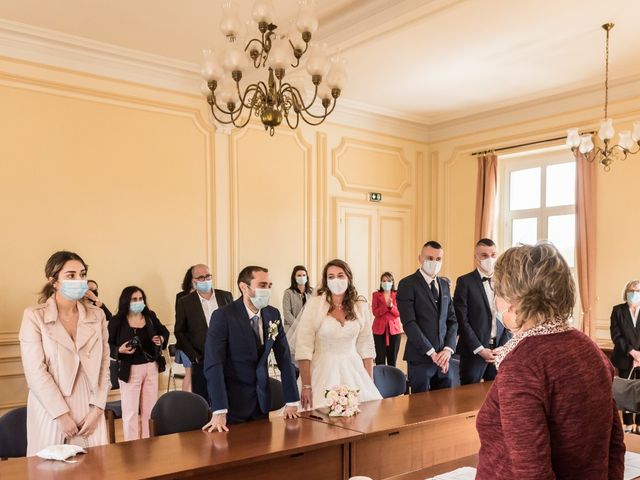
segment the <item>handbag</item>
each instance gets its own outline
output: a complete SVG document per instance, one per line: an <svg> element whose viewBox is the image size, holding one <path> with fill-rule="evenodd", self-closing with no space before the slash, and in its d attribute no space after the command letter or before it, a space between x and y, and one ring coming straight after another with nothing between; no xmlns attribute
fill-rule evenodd
<svg viewBox="0 0 640 480"><path fill-rule="evenodd" d="M640 379L631 379L631 378L635 370L635 366L631 371L628 378L614 377L612 386L613 390L613 396L618 409L635 413L640 413Z"/></svg>

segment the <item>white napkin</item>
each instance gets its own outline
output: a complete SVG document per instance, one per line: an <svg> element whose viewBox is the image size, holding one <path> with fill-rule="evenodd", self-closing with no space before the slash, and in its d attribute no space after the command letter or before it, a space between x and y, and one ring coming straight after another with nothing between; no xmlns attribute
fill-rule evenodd
<svg viewBox="0 0 640 480"><path fill-rule="evenodd" d="M44 459L64 461L70 463L75 463L78 461L70 461L66 459L74 456L79 453L87 453L85 449L76 445L64 444L62 445L53 445L45 448L36 453L37 456Z"/></svg>

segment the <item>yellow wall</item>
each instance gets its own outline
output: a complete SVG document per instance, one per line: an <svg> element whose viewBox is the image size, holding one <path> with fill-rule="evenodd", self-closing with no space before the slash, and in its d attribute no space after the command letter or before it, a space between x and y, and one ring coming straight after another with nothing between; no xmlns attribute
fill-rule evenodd
<svg viewBox="0 0 640 480"><path fill-rule="evenodd" d="M431 144L430 150L436 161L438 172L438 193L434 213L438 220L434 233L444 243L446 254L443 271L454 279L473 269L473 260L475 201L477 167L476 158L470 155L475 151L562 136L572 126L596 130L601 112L599 106L589 110L572 112L546 118L540 121L517 124L504 128L482 131L463 138L458 138ZM632 156L624 162L614 163L611 172L606 173L600 168L598 173L597 214L597 232L598 252L596 264L597 277L596 282L596 340L603 345L610 344L609 329L609 317L612 306L622 301L621 292L627 280L640 277L637 240L640 236L640 211L637 207L638 193L638 180L640 176L640 157ZM637 98L610 106L611 116L616 120L616 131L630 129L632 119L640 119L640 111Z"/></svg>
<svg viewBox="0 0 640 480"><path fill-rule="evenodd" d="M134 283L145 289L151 306L172 330L174 299L186 267L199 261L210 264L216 286L238 293L234 282L240 268L250 263L269 267L274 284L272 304L279 306L293 266L299 263L308 266L313 284L318 282L323 264L338 255L353 263L359 290L368 297L383 269L392 269L398 279L413 269L428 204L418 184L422 179L426 145L390 136L328 124L319 128L291 131L284 127L272 138L257 125L227 134L217 132L208 122L203 98L7 59L0 59L1 142L0 211L2 262L0 316L0 411L23 403L27 397L17 338L23 308L36 302L37 292L45 281L43 270L48 255L61 248L79 252L90 266L90 277L99 281L101 297L113 311L121 288ZM359 211L373 229L340 228ZM383 193L383 201L376 205L366 201L369 190Z"/></svg>

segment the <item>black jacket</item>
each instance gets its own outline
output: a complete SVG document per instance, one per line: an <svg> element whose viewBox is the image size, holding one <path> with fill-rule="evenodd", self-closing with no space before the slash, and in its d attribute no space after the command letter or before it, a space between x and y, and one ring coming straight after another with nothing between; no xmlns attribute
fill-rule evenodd
<svg viewBox="0 0 640 480"><path fill-rule="evenodd" d="M409 362L420 363L428 363L433 361L426 354L433 347L437 353L446 346L455 351L458 326L451 298L448 282L437 276L440 308L437 308L427 283L419 270L404 278L399 282L397 292L397 302L401 321L407 337L407 343L405 348L404 359Z"/></svg>
<svg viewBox="0 0 640 480"><path fill-rule="evenodd" d="M176 347L184 352L192 362L197 363L201 362L204 354L204 348L208 327L202 307L198 292L194 291L180 298L177 303L174 332L177 342ZM223 290L214 289L215 298L219 308L231 303L233 300L231 293Z"/></svg>
<svg viewBox="0 0 640 480"><path fill-rule="evenodd" d="M458 351L461 355L470 354L480 346L488 348L491 340L492 313L482 280L481 276L477 269L458 278L454 295L454 306L459 327L458 331L459 335ZM496 346L503 346L512 336L500 321L496 319Z"/></svg>
<svg viewBox="0 0 640 480"><path fill-rule="evenodd" d="M623 303L613 307L611 317L610 332L614 347L611 359L613 365L620 370L631 370L633 362L633 360L629 353L631 349L640 350L640 332L634 326L629 307L627 303ZM640 322L640 317L637 321Z"/></svg>
<svg viewBox="0 0 640 480"><path fill-rule="evenodd" d="M131 356L119 353L119 346L132 339L132 332L128 324L126 315L115 315L108 324L109 342L111 353L111 358L116 360L118 365L118 378L128 383L132 363ZM145 326L150 339L157 334L163 337L163 341L161 349L165 349L170 335L168 330L159 320L154 312L145 307L142 313L145 319ZM158 364L158 371L161 372L165 371L166 361L160 349L156 352L146 352L155 356L156 363Z"/></svg>

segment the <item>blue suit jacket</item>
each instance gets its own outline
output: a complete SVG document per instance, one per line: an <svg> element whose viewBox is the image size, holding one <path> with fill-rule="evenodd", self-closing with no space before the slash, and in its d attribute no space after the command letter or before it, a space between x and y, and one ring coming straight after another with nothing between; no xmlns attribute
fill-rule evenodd
<svg viewBox="0 0 640 480"><path fill-rule="evenodd" d="M264 350L258 347L242 297L239 299L215 311L212 316L205 344L204 367L212 410L228 409L228 414L237 419L249 418L256 409L256 402L263 414L269 413L270 399L267 359L271 350L273 350L281 375L285 402L297 402L299 397L294 368L279 311L270 305L261 310L264 336ZM278 321L278 333L274 341L269 335L269 323Z"/></svg>
<svg viewBox="0 0 640 480"><path fill-rule="evenodd" d="M459 326L459 335L458 352L462 355L473 354L474 350L481 346L488 348L491 340L491 329L492 317L489 303L480 274L477 269L458 278L454 295L454 307ZM499 320L496 320L496 330L497 346L503 346L511 337L510 333Z"/></svg>
<svg viewBox="0 0 640 480"><path fill-rule="evenodd" d="M404 361L416 363L432 363L432 359L425 354L433 347L437 353L446 346L455 351L458 326L451 298L449 284L438 276L440 309L437 308L427 283L419 270L399 282L397 292L397 302L401 320L407 339L404 356Z"/></svg>

